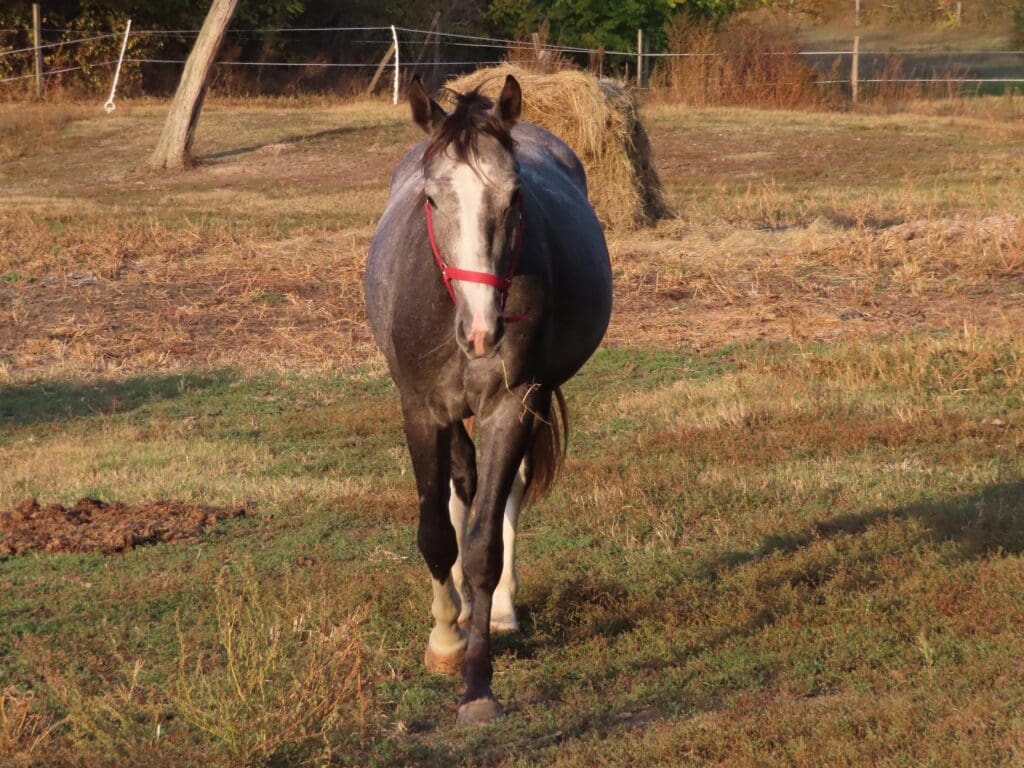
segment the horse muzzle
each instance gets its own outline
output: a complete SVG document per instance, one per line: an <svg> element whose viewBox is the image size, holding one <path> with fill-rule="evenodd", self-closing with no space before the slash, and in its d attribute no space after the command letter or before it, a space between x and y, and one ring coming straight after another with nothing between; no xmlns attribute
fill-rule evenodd
<svg viewBox="0 0 1024 768"><path fill-rule="evenodd" d="M493 317L486 318L467 316L458 318L456 322L456 340L462 350L470 359L489 358L495 355L504 337L504 322L499 312L495 312Z"/></svg>

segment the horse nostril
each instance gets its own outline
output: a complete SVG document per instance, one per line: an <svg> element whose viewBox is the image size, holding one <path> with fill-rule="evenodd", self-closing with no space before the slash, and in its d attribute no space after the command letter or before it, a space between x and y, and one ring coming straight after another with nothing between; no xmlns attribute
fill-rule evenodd
<svg viewBox="0 0 1024 768"><path fill-rule="evenodd" d="M488 335L486 331L478 330L472 333L470 340L472 342L474 353L479 357L484 355L485 353L487 337Z"/></svg>

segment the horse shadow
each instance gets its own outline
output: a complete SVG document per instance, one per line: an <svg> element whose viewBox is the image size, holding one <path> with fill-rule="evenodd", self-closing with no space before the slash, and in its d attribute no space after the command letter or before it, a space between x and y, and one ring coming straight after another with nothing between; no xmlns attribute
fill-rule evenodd
<svg viewBox="0 0 1024 768"><path fill-rule="evenodd" d="M189 392L223 385L233 380L235 375L226 372L219 372L212 374L180 374L136 377L127 379L90 382L74 381L52 381L0 386L0 428L112 415L133 411L153 402L175 399Z"/></svg>

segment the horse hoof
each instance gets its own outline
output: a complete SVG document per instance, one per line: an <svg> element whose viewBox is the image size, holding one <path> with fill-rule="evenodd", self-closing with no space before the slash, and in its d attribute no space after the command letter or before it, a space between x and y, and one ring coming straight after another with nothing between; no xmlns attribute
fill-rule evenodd
<svg viewBox="0 0 1024 768"><path fill-rule="evenodd" d="M514 615L508 615L500 617L492 617L490 625L490 630L491 634L500 635L512 634L519 630L517 619Z"/></svg>
<svg viewBox="0 0 1024 768"><path fill-rule="evenodd" d="M499 703L493 698L481 698L460 705L458 711L458 724L464 726L483 725L505 717L504 711Z"/></svg>
<svg viewBox="0 0 1024 768"><path fill-rule="evenodd" d="M458 675L460 672L461 664L465 654L465 650L451 654L440 654L434 651L428 644L424 656L424 663L427 669L431 672L442 675Z"/></svg>

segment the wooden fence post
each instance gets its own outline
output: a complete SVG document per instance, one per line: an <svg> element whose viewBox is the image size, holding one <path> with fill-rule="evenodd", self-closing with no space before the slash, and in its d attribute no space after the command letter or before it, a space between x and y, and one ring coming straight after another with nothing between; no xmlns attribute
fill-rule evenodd
<svg viewBox="0 0 1024 768"><path fill-rule="evenodd" d="M589 70L599 78L603 77L603 64L605 49L603 45L602 45L589 53Z"/></svg>
<svg viewBox="0 0 1024 768"><path fill-rule="evenodd" d="M636 74L636 85L638 89L643 89L643 55L644 37L642 29L637 29L637 51Z"/></svg>
<svg viewBox="0 0 1024 768"><path fill-rule="evenodd" d="M385 54L382 58L368 87L365 92L365 96L372 95L380 80L387 64L393 55L396 47L391 42Z"/></svg>
<svg viewBox="0 0 1024 768"><path fill-rule="evenodd" d="M855 26L859 27L861 22L861 0L855 0Z"/></svg>
<svg viewBox="0 0 1024 768"><path fill-rule="evenodd" d="M41 37L41 17L40 6L37 2L32 4L33 24L34 63L36 92L37 99L42 99L43 95L43 83Z"/></svg>
<svg viewBox="0 0 1024 768"><path fill-rule="evenodd" d="M415 59L414 65L418 66L423 63L428 50L429 50L433 41L437 36L441 12L437 11L434 15L430 26ZM403 82L408 82L410 78L414 73L414 67L407 66L403 78ZM421 75L424 82L428 83L432 82L432 77L428 78L424 70Z"/></svg>
<svg viewBox="0 0 1024 768"><path fill-rule="evenodd" d="M858 104L859 90L859 36L855 36L853 45L851 71L851 96L853 105Z"/></svg>

